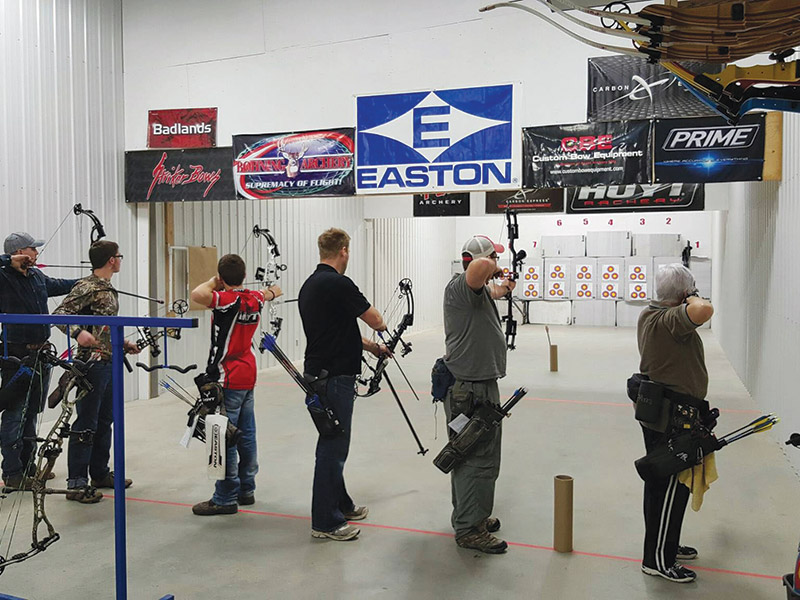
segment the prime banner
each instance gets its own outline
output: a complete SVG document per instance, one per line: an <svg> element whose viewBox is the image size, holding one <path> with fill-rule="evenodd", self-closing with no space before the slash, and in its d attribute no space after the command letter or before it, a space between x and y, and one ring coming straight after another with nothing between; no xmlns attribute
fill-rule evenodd
<svg viewBox="0 0 800 600"><path fill-rule="evenodd" d="M636 212L704 210L704 184L679 184L635 184L615 186L597 185L567 189L567 214L585 213Z"/></svg>
<svg viewBox="0 0 800 600"><path fill-rule="evenodd" d="M548 188L569 187L598 184L615 185L646 183L650 181L650 159L649 148L651 127L649 121L628 121L545 126L523 129L523 164L525 188Z"/></svg>
<svg viewBox="0 0 800 600"><path fill-rule="evenodd" d="M737 125L730 125L722 118L656 120L655 128L654 173L655 181L676 181L701 183L747 181L761 181L763 172L765 143L765 113L744 116Z"/></svg>
<svg viewBox="0 0 800 600"><path fill-rule="evenodd" d="M125 202L159 202L233 200L236 198L231 173L232 151L231 147L207 149L165 150L130 151L125 153Z"/></svg>
<svg viewBox="0 0 800 600"><path fill-rule="evenodd" d="M353 128L286 133L239 135L233 136L233 178L238 197L255 200L277 197L339 196L352 196L355 192L353 174Z"/></svg>
<svg viewBox="0 0 800 600"><path fill-rule="evenodd" d="M587 121L620 121L638 119L716 116L715 112L689 92L679 79L658 63L654 64L639 58L622 55L588 58L588 82ZM681 64L693 72L716 73L721 69L719 65L691 62Z"/></svg>
<svg viewBox="0 0 800 600"><path fill-rule="evenodd" d="M217 108L195 108L193 109L176 109L154 110L148 111L148 131L147 144L148 148L207 148L216 146L217 114Z"/></svg>
<svg viewBox="0 0 800 600"><path fill-rule="evenodd" d="M494 189L518 189L520 185L520 150L516 101L513 84L363 96L357 97L357 148L356 187L359 194L443 192L453 192Z"/></svg>
<svg viewBox="0 0 800 600"><path fill-rule="evenodd" d="M413 199L414 203L413 214L415 217L438 216L469 216L470 212L470 193L427 193L425 194L414 194Z"/></svg>
<svg viewBox="0 0 800 600"><path fill-rule="evenodd" d="M555 189L543 188L545 189L524 189L515 191L495 191L486 193L485 210L486 214L494 214L503 213L507 207L518 212L564 213L564 190L559 188Z"/></svg>

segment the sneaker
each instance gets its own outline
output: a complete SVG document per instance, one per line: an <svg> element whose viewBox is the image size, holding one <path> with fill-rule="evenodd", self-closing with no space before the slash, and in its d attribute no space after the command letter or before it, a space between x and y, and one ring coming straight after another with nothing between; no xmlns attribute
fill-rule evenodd
<svg viewBox="0 0 800 600"><path fill-rule="evenodd" d="M338 541L345 541L355 539L360 533L360 529L348 523L346 523L329 532L320 531L312 529L311 534L313 538L321 539L326 538Z"/></svg>
<svg viewBox="0 0 800 600"><path fill-rule="evenodd" d="M365 519L368 515L369 511L368 507L364 506L355 506L352 511L346 512L344 514L345 519L348 521L357 521Z"/></svg>
<svg viewBox="0 0 800 600"><path fill-rule="evenodd" d="M456 538L456 542L459 547L478 550L485 553L494 554L506 553L507 547L507 543L499 539L483 528L477 528L471 532Z"/></svg>
<svg viewBox="0 0 800 600"><path fill-rule="evenodd" d="M478 526L478 528L482 528L491 533L497 532L500 528L501 524L499 519L494 517L486 517Z"/></svg>
<svg viewBox="0 0 800 600"><path fill-rule="evenodd" d="M689 546L678 546L676 558L679 560L691 560L696 559L698 555L698 551L694 548Z"/></svg>
<svg viewBox="0 0 800 600"><path fill-rule="evenodd" d="M226 505L217 505L211 499L194 505L192 508L192 512L196 515L204 516L208 516L224 514L236 514L238 511L238 507L236 504Z"/></svg>
<svg viewBox="0 0 800 600"><path fill-rule="evenodd" d="M91 485L97 488L114 488L114 471L110 471L104 478L98 480L92 479L91 481ZM125 488L129 488L133 483L131 479L125 478Z"/></svg>
<svg viewBox="0 0 800 600"><path fill-rule="evenodd" d="M238 505L253 505L255 502L255 498L254 493L250 495L240 495L238 498Z"/></svg>
<svg viewBox="0 0 800 600"><path fill-rule="evenodd" d="M103 493L99 491L94 487L88 485L78 488L72 488L67 490L66 497L67 500L76 501L85 504L90 504L99 502L103 497Z"/></svg>
<svg viewBox="0 0 800 600"><path fill-rule="evenodd" d="M646 574L655 576L659 576L670 581L678 583L689 583L695 581L696 577L696 573L682 565L677 563L670 568L665 570L660 570L642 565L642 571Z"/></svg>

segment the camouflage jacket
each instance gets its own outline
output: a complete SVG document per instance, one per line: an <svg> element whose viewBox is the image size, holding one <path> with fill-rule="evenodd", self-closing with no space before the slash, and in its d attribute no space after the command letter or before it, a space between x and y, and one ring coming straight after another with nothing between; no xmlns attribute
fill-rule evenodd
<svg viewBox="0 0 800 600"><path fill-rule="evenodd" d="M78 281L53 314L66 315L83 315L116 316L119 310L118 297L117 293L110 281L96 276L93 274ZM79 347L77 357L81 360L87 360L93 354L102 360L110 360L112 353L110 330L109 326L94 326L86 328L97 339L98 345L90 348ZM69 326L69 334L72 338L76 338L84 328L76 326ZM59 329L66 332L68 326L58 325Z"/></svg>

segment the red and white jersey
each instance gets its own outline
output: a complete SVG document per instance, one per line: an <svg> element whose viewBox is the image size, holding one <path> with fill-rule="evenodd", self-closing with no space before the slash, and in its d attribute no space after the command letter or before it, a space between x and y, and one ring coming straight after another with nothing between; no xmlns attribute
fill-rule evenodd
<svg viewBox="0 0 800 600"><path fill-rule="evenodd" d="M252 339L258 328L260 321L260 314L265 302L263 292L244 289L231 290L213 292L210 306L213 310L212 319L211 346L206 372L212 375L221 377L223 387L238 390L254 389L257 371Z"/></svg>

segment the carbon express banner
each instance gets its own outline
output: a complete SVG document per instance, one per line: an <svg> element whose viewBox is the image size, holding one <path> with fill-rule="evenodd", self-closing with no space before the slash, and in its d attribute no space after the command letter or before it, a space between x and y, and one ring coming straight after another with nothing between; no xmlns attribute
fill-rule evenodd
<svg viewBox="0 0 800 600"><path fill-rule="evenodd" d="M354 128L285 133L238 135L233 136L233 178L238 197L255 200L276 197L339 196L352 196L355 192L353 174Z"/></svg>
<svg viewBox="0 0 800 600"><path fill-rule="evenodd" d="M623 55L588 58L587 121L620 121L637 119L715 116L715 112L689 92L678 78L658 63L652 64L645 60ZM688 61L681 64L694 73L718 73L721 65Z"/></svg>
<svg viewBox="0 0 800 600"><path fill-rule="evenodd" d="M231 171L232 151L231 147L208 149L162 150L132 151L125 153L125 202L209 201L218 200L232 200L236 198Z"/></svg>
<svg viewBox="0 0 800 600"><path fill-rule="evenodd" d="M523 164L524 188L553 188L600 184L617 185L650 182L650 157L649 153L651 125L649 121L630 121L618 123L614 122L543 126L523 129Z"/></svg>
<svg viewBox="0 0 800 600"><path fill-rule="evenodd" d="M674 181L704 183L743 181L758 181L762 179L765 145L765 113L745 116L736 126L729 125L723 118L678 119L655 121L655 164L654 171L655 181Z"/></svg>
<svg viewBox="0 0 800 600"><path fill-rule="evenodd" d="M431 194L414 194L413 199L414 203L413 214L415 217L438 216L469 216L470 212L470 197L469 193L433 193Z"/></svg>
<svg viewBox="0 0 800 600"><path fill-rule="evenodd" d="M679 184L635 184L616 186L599 185L595 186L584 186L567 190L567 213L598 213L704 210L704 186L700 184Z"/></svg>
<svg viewBox="0 0 800 600"><path fill-rule="evenodd" d="M356 186L359 194L411 193L500 189L518 189L520 185L520 149L515 101L514 84L362 96L357 97L357 167Z"/></svg>
<svg viewBox="0 0 800 600"><path fill-rule="evenodd" d="M485 209L486 214L496 214L503 213L507 207L518 212L564 213L564 189L544 189L524 189L513 192L509 191L486 192Z"/></svg>

